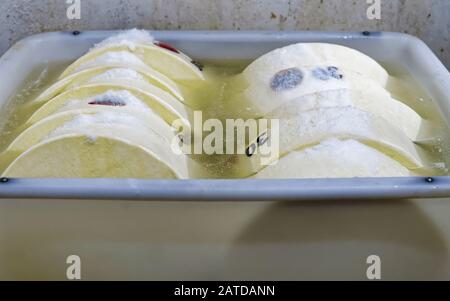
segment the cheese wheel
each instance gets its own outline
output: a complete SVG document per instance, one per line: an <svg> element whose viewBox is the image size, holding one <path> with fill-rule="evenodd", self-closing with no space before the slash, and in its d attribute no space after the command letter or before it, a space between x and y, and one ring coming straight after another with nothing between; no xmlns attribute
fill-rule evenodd
<svg viewBox="0 0 450 301"><path fill-rule="evenodd" d="M6 177L47 178L150 178L164 179L179 178L183 179L188 177L187 165L189 159L184 155L178 155L168 149L167 145L162 144L159 138L151 132L139 127L119 124L91 124L87 126L66 126L55 132L46 139L26 151L13 161L2 175Z"/></svg>
<svg viewBox="0 0 450 301"><path fill-rule="evenodd" d="M165 43L155 41L149 36L145 38L146 32L129 31L110 38L104 41L92 49L85 55L76 61L65 70L61 76L62 79L76 72L97 64L96 60L106 53L127 51L135 55L148 66L174 80L204 80L204 76L202 72L192 59L177 49Z"/></svg>
<svg viewBox="0 0 450 301"><path fill-rule="evenodd" d="M243 73L248 78L256 77L257 78L271 78L276 74L282 70L287 70L293 68L299 68L321 66L349 70L360 74L373 80L383 87L387 85L389 75L385 69L374 60L368 56L356 50L344 46L322 43L300 43L287 46L270 52L257 59L246 68Z"/></svg>
<svg viewBox="0 0 450 301"><path fill-rule="evenodd" d="M298 151L293 151L279 160L276 164L266 167L256 174L253 178L260 179L274 179L311 178L342 178L365 177L395 177L412 176L414 174L396 161L381 152L355 140L340 140L332 138L324 141L318 145Z"/></svg>
<svg viewBox="0 0 450 301"><path fill-rule="evenodd" d="M153 132L156 136L160 138L161 144L167 145L171 145L175 136L174 130L168 125L157 115L149 109L140 110L135 108L101 106L67 111L51 115L35 123L20 133L8 147L6 152L20 153L37 144L66 124L78 124L80 126L89 126L89 123L95 124L98 123L115 125L116 124L131 125L129 126L137 125Z"/></svg>
<svg viewBox="0 0 450 301"><path fill-rule="evenodd" d="M58 81L43 92L36 99L31 102L34 104L42 104L67 90L84 84L91 81L96 78L110 76L123 76L117 78L123 78L125 72L122 70L127 70L128 76L133 75L135 80L146 81L146 82L170 93L178 99L183 102L184 98L177 84L162 74L147 67L134 66L129 64L109 63L111 64L97 66L80 71ZM131 74L133 70L135 74Z"/></svg>
<svg viewBox="0 0 450 301"><path fill-rule="evenodd" d="M155 87L140 85L135 82L128 82L125 80L109 80L108 82L83 85L67 91L48 101L41 107L28 119L27 124L30 125L44 118L56 113L60 112L97 106L122 106L133 107L139 109L150 109L160 116L171 126L175 120L180 120L186 127L190 127L189 118L189 109L184 106L169 94Z"/></svg>
<svg viewBox="0 0 450 301"><path fill-rule="evenodd" d="M249 174L260 172L263 167L293 151L307 148L319 144L323 141L331 138L346 139L353 139L372 147L387 155L406 167L413 170L425 168L421 152L402 131L391 125L383 119L366 112L351 107L337 108L328 108L308 111L282 119L267 117L278 121L278 131L272 127L266 130L260 129L265 135L264 139L259 138L248 146L245 156L239 156L239 163L242 169L247 170ZM257 150L263 147L267 148L264 153ZM260 145L263 139L264 145Z"/></svg>

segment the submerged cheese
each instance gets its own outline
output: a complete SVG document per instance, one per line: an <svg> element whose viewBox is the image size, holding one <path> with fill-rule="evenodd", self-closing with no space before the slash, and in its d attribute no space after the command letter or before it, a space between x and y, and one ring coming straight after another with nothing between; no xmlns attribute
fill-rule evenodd
<svg viewBox="0 0 450 301"><path fill-rule="evenodd" d="M73 109L77 106L83 107L95 105L103 105L97 103L97 97L103 98L104 105L116 106L129 105L135 105L137 102L130 102L126 96L132 94L134 99L138 99L160 116L171 126L175 120L179 120L189 127L188 115L190 114L188 108L184 106L175 98L170 94L154 86L135 81L131 81L124 79L115 79L101 82L83 85L63 93L47 102L41 107L28 119L27 124L32 124L52 114L66 110ZM105 95L112 98L105 100ZM110 93L117 93L117 91L123 91L113 95Z"/></svg>
<svg viewBox="0 0 450 301"><path fill-rule="evenodd" d="M250 64L244 72L245 76L249 78L253 76L271 76L282 70L293 68L298 68L318 66L333 67L350 70L360 74L373 80L382 86L386 86L389 76L386 70L374 60L368 56L356 50L346 47L334 44L316 43L300 43L287 46L270 52L262 56Z"/></svg>
<svg viewBox="0 0 450 301"><path fill-rule="evenodd" d="M316 146L305 149L301 151L293 151L273 165L265 168L260 172L253 177L255 178L329 178L370 177L399 177L413 175L410 171L402 165L384 154L355 140L347 140L329 139Z"/></svg>
<svg viewBox="0 0 450 301"><path fill-rule="evenodd" d="M201 69L195 63L191 58L169 44L153 41L151 37L147 36L145 32L130 31L125 32L102 43L93 48L85 55L77 60L64 71L60 78L64 78L78 71L101 64L110 63L113 61L122 61L126 60L133 61L134 64L140 64L136 59L132 59L128 54L126 59L125 51L135 55L148 67L157 71L176 81L202 81L205 79Z"/></svg>
<svg viewBox="0 0 450 301"><path fill-rule="evenodd" d="M144 69L148 67L139 57L127 51L112 51L110 52L106 52L101 54L89 61L82 63L76 67L72 73L74 73L94 67L103 66L117 65L128 66L137 66Z"/></svg>

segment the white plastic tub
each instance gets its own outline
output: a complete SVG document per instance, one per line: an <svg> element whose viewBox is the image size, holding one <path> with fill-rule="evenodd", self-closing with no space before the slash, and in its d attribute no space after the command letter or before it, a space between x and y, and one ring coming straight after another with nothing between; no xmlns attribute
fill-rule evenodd
<svg viewBox="0 0 450 301"><path fill-rule="evenodd" d="M325 280L366 279L367 257L375 253L382 259L382 280L450 279L449 249L450 245L450 204L445 200L391 200L395 198L410 198L450 196L450 181L447 176L432 179L414 178L392 179L369 179L234 181L38 180L10 179L0 185L0 280L66 280L67 256L74 254L81 257L82 280ZM363 51L380 61L400 63L414 74L438 103L444 116L450 120L450 80L448 72L422 42L408 35L387 33L373 33L366 35L358 33L274 32L152 32L156 37L174 44L196 58L252 58L280 46L301 41L319 41L343 44ZM72 33L52 33L35 36L18 43L0 61L0 105L4 104L22 83L32 68L50 62L68 62L81 55L94 44L115 32L83 32L76 35ZM225 199L235 201L264 200L268 202L221 202ZM276 201L280 199L305 202L285 203ZM325 202L307 201L324 198ZM174 200L178 202L161 202L157 200ZM374 200L360 202L368 197Z"/></svg>
<svg viewBox="0 0 450 301"><path fill-rule="evenodd" d="M47 180L4 179L0 183L0 198L77 198L163 200L271 200L275 199L287 200L336 199L435 197L450 196L450 177L436 177L435 178L369 179L290 180L232 180L153 181L121 180ZM298 42L327 42L341 44L357 49L384 63L400 65L410 72L436 102L446 120L450 125L450 76L446 69L423 42L409 35L393 33L334 33L312 32L233 32L197 31L193 32L167 31L151 32L158 39L170 42L198 60L211 59L253 59L269 51L282 46ZM99 31L95 32L68 32L40 34L26 39L18 43L0 59L0 106L4 105L27 77L32 70L47 63L71 62L83 54L96 43L115 33L110 31Z"/></svg>

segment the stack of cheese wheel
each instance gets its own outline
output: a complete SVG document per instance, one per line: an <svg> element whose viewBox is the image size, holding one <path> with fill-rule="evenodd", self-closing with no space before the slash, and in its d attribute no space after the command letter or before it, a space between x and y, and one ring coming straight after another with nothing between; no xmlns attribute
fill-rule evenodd
<svg viewBox="0 0 450 301"><path fill-rule="evenodd" d="M271 162L264 162L257 152L248 153L241 164L247 164L255 178L305 178L402 176L413 175L420 170L425 170L421 153L414 143L418 137L424 122L420 115L404 103L393 98L386 88L389 76L386 70L371 58L355 50L342 46L329 44L301 43L275 50L259 58L246 68L243 73L247 86L239 96L248 103L249 109L254 112L257 118L279 119L279 136L264 139L265 144L278 138L279 144L279 153L271 158Z"/></svg>
<svg viewBox="0 0 450 301"><path fill-rule="evenodd" d="M7 177L117 178L188 178L188 157L175 153L172 149L177 133L172 124L176 119L189 128L189 112L177 81L203 81L204 77L201 71L190 58L171 46L157 41L144 31L133 30L112 37L99 44L67 68L57 82L29 104L36 109L23 127L24 129L9 146L6 152L16 157L3 174Z"/></svg>

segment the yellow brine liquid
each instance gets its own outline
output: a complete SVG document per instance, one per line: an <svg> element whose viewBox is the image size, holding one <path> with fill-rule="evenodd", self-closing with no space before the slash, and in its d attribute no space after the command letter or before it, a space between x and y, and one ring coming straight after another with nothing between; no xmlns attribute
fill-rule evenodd
<svg viewBox="0 0 450 301"><path fill-rule="evenodd" d="M193 87L191 83L180 83L182 91L187 99L192 103L191 108L194 111L202 112L203 121L210 119L219 119L224 125L226 119L245 119L251 116L245 103L230 102L230 96L245 87L240 74L252 61L238 61L202 61L206 81ZM450 166L450 131L436 104L413 78L404 70L395 66L384 66L391 75L387 88L394 98L407 104L433 125L432 130L424 135L427 138L415 144L425 152L425 165L435 167L436 173L429 176L449 174L447 167ZM3 152L14 139L24 130L23 125L36 109L26 105L54 83L69 63L62 63L43 66L32 71L29 77L23 85L1 110L0 117L0 151ZM237 165L236 155L216 154L210 155L202 154L200 155L190 155L194 162L190 168L190 178L240 178L246 176ZM0 155L0 173L4 171L11 162L15 155L11 154L10 156ZM208 134L203 132L203 137ZM222 144L226 146L226 141Z"/></svg>

